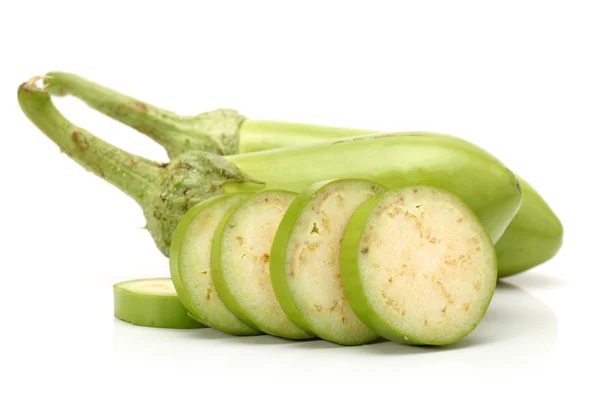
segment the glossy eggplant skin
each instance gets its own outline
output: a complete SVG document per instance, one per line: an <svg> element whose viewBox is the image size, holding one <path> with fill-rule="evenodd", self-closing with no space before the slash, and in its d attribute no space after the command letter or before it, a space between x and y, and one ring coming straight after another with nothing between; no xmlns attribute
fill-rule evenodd
<svg viewBox="0 0 600 400"><path fill-rule="evenodd" d="M390 189L414 185L428 185L438 187L458 196L475 212L494 242L498 241L520 208L521 194L519 183L514 174L491 154L468 142L452 136L422 132L369 135L345 139L331 143L287 148L224 157L237 167L243 175L261 183L257 184L249 181L224 183L223 187L226 192L253 190L257 188L287 190L300 192L317 181L346 178L366 179Z"/></svg>
<svg viewBox="0 0 600 400"><path fill-rule="evenodd" d="M498 259L498 277L505 277L526 271L553 258L558 252L562 245L564 232L562 223L548 204L533 187L522 178L518 177L521 187L523 198L520 210L510 224L505 232L495 246Z"/></svg>

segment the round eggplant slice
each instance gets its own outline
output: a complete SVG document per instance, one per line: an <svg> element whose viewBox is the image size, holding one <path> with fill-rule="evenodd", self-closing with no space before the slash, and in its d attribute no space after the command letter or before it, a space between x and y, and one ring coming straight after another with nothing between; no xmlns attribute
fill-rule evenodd
<svg viewBox="0 0 600 400"><path fill-rule="evenodd" d="M340 274L339 254L344 230L356 208L366 200L378 194L383 193L385 189L379 185L366 180L348 179L341 179L316 183L298 195L284 216L275 238L271 254L271 277L275 293L283 309L296 325L319 336L323 339L344 345L357 345L371 342L380 337L361 322L351 309L344 292Z"/></svg>
<svg viewBox="0 0 600 400"><path fill-rule="evenodd" d="M119 319L135 325L162 328L187 329L206 327L188 316L187 311L178 297L171 279L167 278L155 278L135 280L118 283L113 286L114 302L114 316Z"/></svg>
<svg viewBox="0 0 600 400"><path fill-rule="evenodd" d="M351 219L344 234L341 255L341 273L345 291L352 308L363 323L387 339L414 344L443 345L455 342L472 332L484 316L495 290L497 275L496 258L492 241L475 215L457 196L433 187L416 186L391 191L368 200L359 207Z"/></svg>
<svg viewBox="0 0 600 400"><path fill-rule="evenodd" d="M211 269L217 292L227 307L241 320L249 326L254 326L267 334L293 339L306 339L314 336L296 326L283 311L275 296L270 278L269 263L272 243L279 224L289 206L295 197L295 193L283 191L264 191L255 194L229 211L219 224L214 237L211 252Z"/></svg>
<svg viewBox="0 0 600 400"><path fill-rule="evenodd" d="M178 225L173 237L170 252L170 269L173 282L183 303L194 318L213 328L234 335L243 336L263 334L257 328L246 325L231 312L221 300L215 287L210 266L210 257L213 237L219 223L228 211L246 199L247 195L237 194L214 197L198 204L188 211Z"/></svg>

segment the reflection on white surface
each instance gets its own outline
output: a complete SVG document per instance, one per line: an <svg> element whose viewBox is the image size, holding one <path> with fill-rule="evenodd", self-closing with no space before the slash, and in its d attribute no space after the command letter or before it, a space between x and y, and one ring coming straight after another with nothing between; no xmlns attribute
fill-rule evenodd
<svg viewBox="0 0 600 400"><path fill-rule="evenodd" d="M524 290L508 283L500 283L485 318L471 335L457 343L444 347L407 346L385 341L364 346L344 347L320 340L302 341L293 341L272 337L267 335L251 337L234 337L209 328L193 330L173 330L138 327L115 320L114 325L113 345L114 355L119 358L148 360L161 359L209 363L213 367L232 369L242 368L251 371L285 368L306 369L312 372L325 371L330 368L345 369L359 368L363 371L371 365L381 365L393 362L394 368L410 367L411 371L427 368L431 372L432 368L442 371L476 370L480 368L495 367L516 368L523 365L543 364L551 357L556 346L558 326L555 314L551 308ZM361 360L356 363L350 363L351 358Z"/></svg>

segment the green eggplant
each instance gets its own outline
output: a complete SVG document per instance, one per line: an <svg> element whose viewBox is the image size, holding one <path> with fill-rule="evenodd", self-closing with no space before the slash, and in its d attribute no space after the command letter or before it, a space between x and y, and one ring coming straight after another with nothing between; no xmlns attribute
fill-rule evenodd
<svg viewBox="0 0 600 400"><path fill-rule="evenodd" d="M48 91L38 86L39 79L33 79L19 87L18 97L22 109L29 119L70 157L88 170L114 185L138 202L146 216L147 227L159 249L168 256L173 234L180 220L190 208L199 202L218 194L261 191L266 189L300 192L315 182L343 178L368 179L389 189L409 185L432 185L448 191L462 198L478 216L494 241L498 241L521 206L521 194L518 180L508 168L487 152L468 142L452 136L420 132L363 135L329 142L250 153L224 156L202 151L185 151L166 164L155 162L124 151L96 137L65 119L53 105Z"/></svg>
<svg viewBox="0 0 600 400"><path fill-rule="evenodd" d="M57 95L70 94L79 98L93 108L144 133L165 147L170 157L175 157L186 151L201 150L224 155L250 152L317 143L322 143L342 138L378 133L370 130L328 127L286 122L251 120L230 109L221 109L192 116L181 116L119 93L73 74L56 72L48 74L45 80L48 90ZM519 176L523 200L521 208L497 244L499 277L509 276L532 268L552 258L561 249L563 238L563 228L559 219L551 208L529 183Z"/></svg>

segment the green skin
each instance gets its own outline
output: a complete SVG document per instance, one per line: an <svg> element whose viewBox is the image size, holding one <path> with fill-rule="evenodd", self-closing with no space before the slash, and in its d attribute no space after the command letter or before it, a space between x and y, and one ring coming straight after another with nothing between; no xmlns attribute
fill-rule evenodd
<svg viewBox="0 0 600 400"><path fill-rule="evenodd" d="M274 291L278 301L288 317L299 327L305 331L314 333L324 339L344 345L359 345L368 343L377 339L378 335L374 334L373 336L364 338L360 341L342 342L337 337L331 337L325 332L320 332L308 322L296 305L287 284L285 263L288 243L298 220L301 216L303 211L312 198L331 183L340 180L329 180L315 183L299 194L290 206L280 224L272 246L270 262L270 275Z"/></svg>
<svg viewBox="0 0 600 400"><path fill-rule="evenodd" d="M364 233L364 229L371 214L383 197L393 195L393 192L387 192L366 200L355 212L349 222L344 234L340 256L340 270L345 293L353 311L365 325L385 338L397 342L413 345L444 345L450 343L444 342L431 342L425 343L419 338L404 332L400 332L388 325L371 306L369 300L366 296L359 271L358 255L360 250L361 239ZM493 290L488 303L477 320L482 320L492 299ZM453 338L457 341L467 336L472 331L465 331L463 337Z"/></svg>
<svg viewBox="0 0 600 400"><path fill-rule="evenodd" d="M189 117L183 117L121 94L72 74L56 72L48 74L45 80L49 91L57 95L71 94L79 98L95 109L144 133L165 147L171 159L185 151L202 150L220 154L235 154L329 141L339 138L377 133L373 131L315 126L282 122L248 120L233 110L218 110ZM496 247L499 258L499 276L504 277L525 271L552 258L562 246L563 228L560 221L549 206L532 186L519 177L522 188L523 204Z"/></svg>
<svg viewBox="0 0 600 400"><path fill-rule="evenodd" d="M498 261L498 277L506 277L523 272L547 261L554 257L562 246L563 238L563 226L550 207L534 188L518 176L523 196L521 208L509 225L506 231L495 245Z"/></svg>
<svg viewBox="0 0 600 400"><path fill-rule="evenodd" d="M211 252L211 270L216 288L220 298L230 311L243 322L250 327L276 336L285 337L292 339L307 339L314 336L309 330L297 337L288 337L285 333L270 331L267 327L263 326L257 321L253 320L230 290L224 275L221 263L222 241L223 233L228 226L228 222L232 215L243 205L241 203L236 207L232 207L221 220L215 232ZM303 329L300 325L298 328Z"/></svg>
<svg viewBox="0 0 600 400"><path fill-rule="evenodd" d="M417 132L409 133L371 135L345 139L332 143L280 149L271 151L243 154L224 157L233 162L244 174L264 183L258 184L251 182L226 183L222 186L226 192L249 191L261 189L278 189L300 192L317 181L346 178L365 179L391 189L411 185L429 185L439 187L460 197L475 211L494 240L498 240L520 207L521 201L519 185L513 173L493 157L472 144L450 136Z"/></svg>
<svg viewBox="0 0 600 400"><path fill-rule="evenodd" d="M228 316L223 316L220 318L213 318L209 315L206 315L203 310L196 308L192 302L189 294L180 274L180 269L183 263L181 259L180 253L188 227L192 224L197 216L208 207L218 205L219 202L227 198L236 195L219 195L195 205L181 220L173 236L172 243L170 249L170 271L172 280L181 301L184 305L186 309L190 311L190 316L208 326L226 333L239 336L244 336L259 335L263 333L248 326L245 327L226 323Z"/></svg>
<svg viewBox="0 0 600 400"><path fill-rule="evenodd" d="M194 319L190 318L185 307L177 296L158 295L133 292L121 287L124 282L113 285L114 299L114 314L116 318L130 323L134 325L161 328L184 329L205 328L206 326Z"/></svg>
<svg viewBox="0 0 600 400"><path fill-rule="evenodd" d="M224 157L201 151L184 152L167 164L162 164L125 152L96 137L66 120L53 105L48 92L37 87L35 79L19 87L18 96L22 109L32 122L74 160L84 167L120 189L139 203L147 220L147 228L163 254L168 255L172 236L178 223L188 210L199 202L218 194L276 189L300 192L316 181L344 178L367 179L389 188L418 184L438 186L460 196L475 211L494 240L498 240L518 210L521 202L518 184L513 173L491 155L472 144L451 136L423 133L382 134L356 137L325 144L318 144Z"/></svg>

